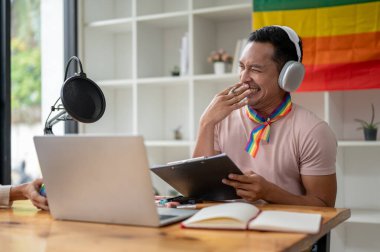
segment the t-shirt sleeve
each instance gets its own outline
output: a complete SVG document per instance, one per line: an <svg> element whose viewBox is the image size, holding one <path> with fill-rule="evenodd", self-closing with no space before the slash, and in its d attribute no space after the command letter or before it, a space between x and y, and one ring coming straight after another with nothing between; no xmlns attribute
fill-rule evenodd
<svg viewBox="0 0 380 252"><path fill-rule="evenodd" d="M337 142L336 138L334 134L326 122L321 122L316 125L306 134L305 134L301 140L300 157L300 175L328 175L335 174L336 170L335 168L337 149Z"/></svg>

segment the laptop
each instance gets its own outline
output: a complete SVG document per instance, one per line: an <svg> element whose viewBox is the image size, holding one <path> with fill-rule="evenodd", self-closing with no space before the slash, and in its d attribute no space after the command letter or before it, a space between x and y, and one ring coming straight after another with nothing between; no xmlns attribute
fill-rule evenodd
<svg viewBox="0 0 380 252"><path fill-rule="evenodd" d="M68 135L64 136L35 136L34 141L47 194L51 214L55 219L62 220L82 221L142 226L157 227L180 221L193 215L196 211L190 210L157 207L154 201L154 192L143 138L139 136L103 136Z"/></svg>

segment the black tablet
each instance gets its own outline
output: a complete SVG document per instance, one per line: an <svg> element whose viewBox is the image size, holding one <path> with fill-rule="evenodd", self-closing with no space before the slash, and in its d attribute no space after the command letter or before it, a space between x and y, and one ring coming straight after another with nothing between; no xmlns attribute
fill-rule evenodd
<svg viewBox="0 0 380 252"><path fill-rule="evenodd" d="M169 163L165 165L161 165L151 168L152 171L176 190L184 196L204 200L209 200L216 201L236 199L240 198L233 187L226 185L221 182L223 178L227 178L228 174L232 173L237 174L243 174L240 170L228 156L225 153L209 157L201 157L178 161Z"/></svg>

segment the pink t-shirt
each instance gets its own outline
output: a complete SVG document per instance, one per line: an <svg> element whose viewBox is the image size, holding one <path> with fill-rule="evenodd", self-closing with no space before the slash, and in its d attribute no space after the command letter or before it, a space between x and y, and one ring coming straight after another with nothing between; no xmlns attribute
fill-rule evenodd
<svg viewBox="0 0 380 252"><path fill-rule="evenodd" d="M335 173L335 166L337 146L337 142L334 134L326 122L320 119L313 113L293 103L292 111L283 118L271 124L270 137L270 142L261 141L255 158L249 155L245 150L252 129L258 125L258 124L250 120L246 114L245 107L234 111L215 127L215 131L214 146L215 150L227 154L243 172L252 171L262 176L267 180L277 185L288 192L298 195L304 195L305 191L301 179L300 175L329 175Z"/></svg>

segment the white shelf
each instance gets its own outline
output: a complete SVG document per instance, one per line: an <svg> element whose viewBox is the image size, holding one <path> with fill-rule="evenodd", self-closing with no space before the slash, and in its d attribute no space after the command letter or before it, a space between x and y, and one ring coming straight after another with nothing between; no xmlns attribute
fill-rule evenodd
<svg viewBox="0 0 380 252"><path fill-rule="evenodd" d="M349 223L353 223L372 224L380 224L380 210L359 209L358 209L351 209L351 217L346 221Z"/></svg>
<svg viewBox="0 0 380 252"><path fill-rule="evenodd" d="M116 19L99 21L92 22L87 24L87 28L96 29L113 33L118 32L127 32L132 31L132 18L118 18L120 19Z"/></svg>
<svg viewBox="0 0 380 252"><path fill-rule="evenodd" d="M232 84L230 85L237 83L239 80L238 75L234 73L227 73L219 75L213 74L195 75L193 78L196 84L200 83L201 84L208 84L206 83L213 84Z"/></svg>
<svg viewBox="0 0 380 252"><path fill-rule="evenodd" d="M211 20L218 21L230 21L238 19L237 17L241 17L243 16L250 15L252 11L251 4L247 3L249 4L241 4L224 6L205 8L194 10L192 13L195 15L204 17Z"/></svg>
<svg viewBox="0 0 380 252"><path fill-rule="evenodd" d="M180 140L161 140L159 141L145 141L145 145L148 147L188 147L192 145L193 143L192 141Z"/></svg>
<svg viewBox="0 0 380 252"><path fill-rule="evenodd" d="M380 147L380 141L338 141L338 146L341 147Z"/></svg>
<svg viewBox="0 0 380 252"><path fill-rule="evenodd" d="M190 77L184 76L178 76L173 77L166 77L148 78L141 78L137 80L138 84L141 85L153 84L158 85L184 85L188 84L189 78Z"/></svg>
<svg viewBox="0 0 380 252"><path fill-rule="evenodd" d="M191 2L193 2L192 6L194 11L199 10L210 10L211 12L215 9L223 8L228 9L233 9L237 7L246 6L248 5L250 10L252 10L251 0L232 0L226 1L228 0L220 1L216 1L198 0L194 0Z"/></svg>
<svg viewBox="0 0 380 252"><path fill-rule="evenodd" d="M122 79L116 80L116 79L114 80L97 80L96 83L101 87L108 87L119 88L128 87L132 87L133 83L133 80L129 79Z"/></svg>
<svg viewBox="0 0 380 252"><path fill-rule="evenodd" d="M163 13L164 14L158 14L143 16L137 17L137 21L145 24L149 24L156 27L165 28L169 28L174 27L183 26L187 25L187 22L188 12L182 11L180 12L171 13L167 14Z"/></svg>

